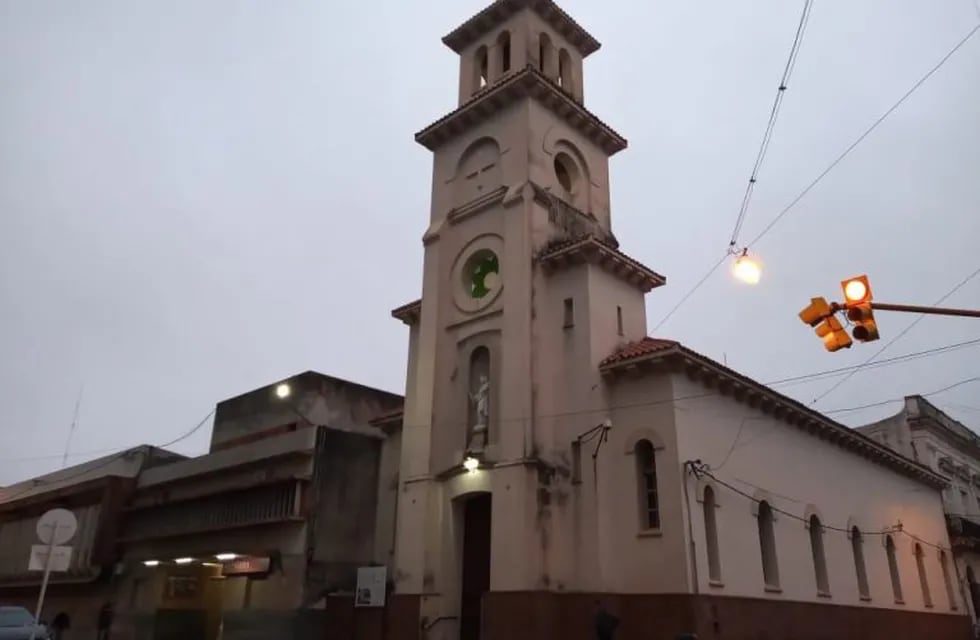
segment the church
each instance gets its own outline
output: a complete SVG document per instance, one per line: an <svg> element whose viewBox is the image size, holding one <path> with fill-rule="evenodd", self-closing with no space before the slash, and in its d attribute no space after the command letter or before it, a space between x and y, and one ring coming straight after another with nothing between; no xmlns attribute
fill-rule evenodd
<svg viewBox="0 0 980 640"><path fill-rule="evenodd" d="M597 40L551 0L498 0L442 38L459 59L457 108L416 133L416 141L434 153L431 210L423 232L424 258L421 298L391 312L409 328L409 357L402 424L393 585L394 635L444 640L595 637L594 618L601 609L618 619L615 638L668 640L690 633L703 640L772 638L966 639L973 614L949 550L941 496L946 480L934 471L677 342L647 335L645 295L666 284L666 277L623 252L611 226L609 158L627 148L627 140L585 107L585 59L601 47Z"/></svg>

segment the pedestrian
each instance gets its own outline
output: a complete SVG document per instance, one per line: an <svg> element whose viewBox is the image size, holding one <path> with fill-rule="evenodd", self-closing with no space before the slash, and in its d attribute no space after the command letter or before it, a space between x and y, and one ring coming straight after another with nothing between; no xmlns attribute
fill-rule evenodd
<svg viewBox="0 0 980 640"><path fill-rule="evenodd" d="M598 600L595 601L596 611L594 621L596 636L597 640L613 640L615 631L619 624L619 619L615 616L607 611L602 603Z"/></svg>
<svg viewBox="0 0 980 640"><path fill-rule="evenodd" d="M97 640L108 640L113 618L113 611L111 602L106 602L99 612L97 628Z"/></svg>

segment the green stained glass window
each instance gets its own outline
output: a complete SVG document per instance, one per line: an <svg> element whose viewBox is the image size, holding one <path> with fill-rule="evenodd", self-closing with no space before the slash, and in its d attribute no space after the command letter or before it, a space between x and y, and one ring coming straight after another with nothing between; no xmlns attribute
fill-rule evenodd
<svg viewBox="0 0 980 640"><path fill-rule="evenodd" d="M489 251L480 251L471 258L466 273L467 284L470 296L476 299L482 299L497 287L499 280L499 261L497 256Z"/></svg>

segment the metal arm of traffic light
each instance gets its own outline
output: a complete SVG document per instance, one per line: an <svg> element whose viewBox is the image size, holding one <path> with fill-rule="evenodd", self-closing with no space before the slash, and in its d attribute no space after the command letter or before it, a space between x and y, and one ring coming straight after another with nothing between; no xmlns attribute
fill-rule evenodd
<svg viewBox="0 0 980 640"><path fill-rule="evenodd" d="M882 303L871 301L869 306L874 310L901 312L964 317L975 317L980 318L980 310L961 309L911 305L905 305ZM831 309L835 312L844 311L846 312L848 308L846 304L831 303Z"/></svg>

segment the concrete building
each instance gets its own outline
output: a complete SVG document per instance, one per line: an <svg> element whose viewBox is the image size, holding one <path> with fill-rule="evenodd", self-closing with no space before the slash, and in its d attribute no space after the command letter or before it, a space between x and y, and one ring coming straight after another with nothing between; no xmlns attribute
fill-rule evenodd
<svg viewBox="0 0 980 640"><path fill-rule="evenodd" d="M291 639L322 637L324 626L349 623L329 619L331 611L324 599L343 595L341 609L350 609L358 567L391 564L402 397L310 371L217 404L210 453L141 473L128 508L120 540L123 550L116 601L118 621L112 638L140 640Z"/></svg>
<svg viewBox="0 0 980 640"><path fill-rule="evenodd" d="M78 530L68 544L73 548L68 571L52 573L42 618L50 623L58 615L70 625L66 638L95 638L98 615L103 605L113 600L118 580L117 570L119 557L117 542L125 506L132 497L140 473L181 460L184 456L149 446L141 446L15 484L0 490L0 604L19 604L34 612L42 577L41 573L28 570L31 547L39 543L36 531L38 519L49 509L66 508L74 513L78 521Z"/></svg>
<svg viewBox="0 0 980 640"><path fill-rule="evenodd" d="M949 484L943 495L958 580L961 587L969 596L971 610L975 620L980 607L980 585L977 577L980 573L980 436L964 425L946 414L922 396L914 395L905 398L902 410L895 416L858 428L860 432L907 457L919 462L945 478Z"/></svg>
<svg viewBox="0 0 980 640"><path fill-rule="evenodd" d="M951 578L939 474L676 342L646 337L645 294L665 284L666 278L623 253L612 230L608 157L626 148L626 140L584 107L584 59L600 47L596 40L550 0L499 0L442 39L459 57L459 106L415 135L434 154L432 204L424 244L422 298L392 312L410 328L396 545L393 637L438 639L591 638L595 599L622 619L617 638L672 639L680 632L697 632L702 639L809 638L966 638L970 628L963 601Z"/></svg>

